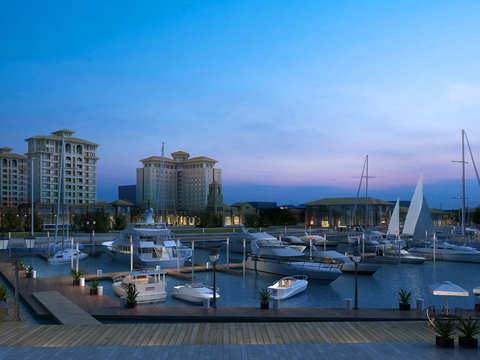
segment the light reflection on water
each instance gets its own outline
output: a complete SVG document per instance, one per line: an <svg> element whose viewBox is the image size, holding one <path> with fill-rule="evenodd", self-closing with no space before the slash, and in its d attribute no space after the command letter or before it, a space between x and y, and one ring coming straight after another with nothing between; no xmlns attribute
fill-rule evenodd
<svg viewBox="0 0 480 360"><path fill-rule="evenodd" d="M449 297L449 305L470 309L474 307L474 296L471 289L480 285L479 264L439 261L426 261L423 265L399 264L386 264L372 276L358 275L358 291L359 307L370 308L398 308L398 293L402 288L412 292L413 300L412 304L415 308L415 299L420 298L425 300L425 306L432 305L439 307L446 304L446 298L442 296L434 296L428 291L427 286L434 283L448 280L462 287L470 293L470 297ZM255 307L259 306L258 291L271 285L282 276L259 274L247 271L246 276L229 274L217 271L216 276L217 285L220 289L221 298L217 300L217 306L242 307ZM282 307L324 307L343 308L345 304L345 298L354 298L355 275L344 274L333 283L327 283L311 280L306 291L289 299L282 301ZM90 257L80 262L79 268L95 274L98 269L102 269L103 273L129 270L129 265L112 261L105 254L98 258ZM61 265L48 265L45 259L36 257L27 259L27 263L34 263L38 277L63 276L70 276L70 263ZM196 306L182 300L172 298L170 295L174 286L186 284L187 280L167 276L167 291L169 295L165 303L153 304L153 306ZM195 281L213 286L213 272L195 272ZM196 249L194 262L202 263L208 261L209 250ZM111 281L103 279L104 294L113 298L118 299L113 293ZM220 264L226 263L226 252L221 252ZM241 254L231 254L230 257L241 257Z"/></svg>

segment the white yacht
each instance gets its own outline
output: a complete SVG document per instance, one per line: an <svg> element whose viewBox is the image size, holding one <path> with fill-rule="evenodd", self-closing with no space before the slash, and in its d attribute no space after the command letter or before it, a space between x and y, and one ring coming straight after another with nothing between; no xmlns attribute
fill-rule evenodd
<svg viewBox="0 0 480 360"><path fill-rule="evenodd" d="M381 238L377 235L373 234L363 234L361 235L356 235L348 236L347 238L350 245L358 246L359 252L363 253L363 248L367 252L375 252L384 246L380 243Z"/></svg>
<svg viewBox="0 0 480 360"><path fill-rule="evenodd" d="M145 223L132 223L129 228L124 230L121 235L112 241L102 243L106 254L113 260L130 264L131 260L130 248L130 244L133 243L133 260L134 264L151 268L155 268L160 265L163 268L174 268L178 266L183 267L185 259L189 258L192 254L192 249L180 245L180 249L177 249L177 243L172 236L173 235L167 227L165 223L153 223L152 218L153 209L150 209L145 212Z"/></svg>
<svg viewBox="0 0 480 360"><path fill-rule="evenodd" d="M272 294L271 296L278 298L282 300L289 298L302 292L307 288L308 283L307 276L303 275L294 275L292 276L285 277L275 282L274 285L267 287Z"/></svg>
<svg viewBox="0 0 480 360"><path fill-rule="evenodd" d="M381 250L378 250L375 257L376 259L394 261L392 262L397 262L409 264L423 264L426 260L425 256L417 255L412 255L409 251L402 249L399 250L398 247L392 246L388 246Z"/></svg>
<svg viewBox="0 0 480 360"><path fill-rule="evenodd" d="M299 252L303 252L306 248L307 247L303 241L299 238L298 237L289 235L290 236L281 235L280 234L279 239L282 244L287 245L291 248Z"/></svg>
<svg viewBox="0 0 480 360"><path fill-rule="evenodd" d="M315 246L312 250L312 256L313 260L330 265L339 269L344 273L355 274L355 262L346 255L336 251L330 251L318 250ZM362 275L372 275L382 267L381 265L373 263L364 262L360 262L357 266L357 274ZM307 252L307 257L309 254Z"/></svg>
<svg viewBox="0 0 480 360"><path fill-rule="evenodd" d="M290 248L289 246L283 245L276 239L273 240L252 240L251 245L252 251L245 262L245 267L250 270L285 276L289 276L297 274L305 275L312 279L326 281L330 282L335 280L343 273L337 268L307 260L305 254L300 253Z"/></svg>
<svg viewBox="0 0 480 360"><path fill-rule="evenodd" d="M273 240L277 241L277 239L271 235L270 235L265 232L258 232L252 228L246 228L242 226L241 228L242 232L236 233L232 236L229 237L229 252L243 253L243 247L245 241L245 251L247 252L249 251L252 240ZM222 243L222 250L226 251L227 247L226 243Z"/></svg>
<svg viewBox="0 0 480 360"><path fill-rule="evenodd" d="M48 258L47 257L47 262L51 265L59 264L64 263L71 263L72 255L72 250L70 249L65 249L55 253L54 255ZM78 260L82 260L88 257L88 253L82 252L78 249ZM73 248L73 258L74 262L76 261L77 257L77 250Z"/></svg>
<svg viewBox="0 0 480 360"><path fill-rule="evenodd" d="M480 251L472 247L456 245L445 242L441 243L435 243L435 258L437 260L464 262L480 263ZM434 245L431 244L427 247L419 248L413 247L409 249L409 252L416 255L421 255L426 256L432 260L434 257Z"/></svg>
<svg viewBox="0 0 480 360"><path fill-rule="evenodd" d="M121 297L126 296L129 290L135 290L139 292L136 299L137 303L148 303L161 302L165 301L167 293L166 292L165 272L161 270L142 270L140 271L134 271L129 273L126 277L118 276L113 278L113 290L115 294Z"/></svg>
<svg viewBox="0 0 480 360"><path fill-rule="evenodd" d="M172 296L183 300L198 304L202 304L205 297L206 298L213 299L214 294L213 292L213 288L206 286L201 283L192 283L174 287ZM220 298L219 289L217 286L216 291L215 298L218 299Z"/></svg>
<svg viewBox="0 0 480 360"><path fill-rule="evenodd" d="M340 244L340 241L332 240L327 240L325 236L316 235L312 234L308 234L306 230L304 235L300 236L300 240L304 241L305 243L309 244L311 238L313 245L325 247L335 247Z"/></svg>

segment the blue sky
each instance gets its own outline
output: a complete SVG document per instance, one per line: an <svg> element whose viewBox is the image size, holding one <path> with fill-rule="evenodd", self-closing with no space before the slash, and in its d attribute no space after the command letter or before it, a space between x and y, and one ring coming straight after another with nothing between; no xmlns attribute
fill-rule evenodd
<svg viewBox="0 0 480 360"><path fill-rule="evenodd" d="M225 202L259 200L298 204L326 197L355 196L365 156L369 154L370 172L369 195L383 199L411 199L420 171L424 171L425 195L430 207L457 208L461 203L451 197L461 196L461 165L450 162L461 158L461 129L465 129L480 166L480 26L480 3L476 1L175 1L84 1L14 2L3 4L0 16L0 117L4 134L1 146L11 147L15 153L26 153L25 138L67 128L75 131L78 137L99 143L99 200L115 201L118 185L134 184L139 159L160 154L163 141L167 154L180 150L217 159L222 170ZM467 171L467 198L477 207L480 189L469 160Z"/></svg>

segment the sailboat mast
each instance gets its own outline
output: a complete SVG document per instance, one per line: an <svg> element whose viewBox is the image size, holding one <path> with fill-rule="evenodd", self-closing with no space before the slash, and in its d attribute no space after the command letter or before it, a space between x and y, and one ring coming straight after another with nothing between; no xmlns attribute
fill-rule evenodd
<svg viewBox="0 0 480 360"><path fill-rule="evenodd" d="M462 130L462 232L464 240L464 244L466 240L465 227L465 155L464 148L465 130Z"/></svg>
<svg viewBox="0 0 480 360"><path fill-rule="evenodd" d="M368 177L369 179L368 172L368 154L366 157L366 218L365 231L367 231L368 225Z"/></svg>

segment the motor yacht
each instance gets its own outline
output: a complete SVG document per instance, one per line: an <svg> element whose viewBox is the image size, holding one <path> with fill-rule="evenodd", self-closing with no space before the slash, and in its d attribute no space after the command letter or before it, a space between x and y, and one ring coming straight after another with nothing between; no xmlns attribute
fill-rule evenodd
<svg viewBox="0 0 480 360"><path fill-rule="evenodd" d="M118 276L112 278L113 282L113 290L116 295L121 297L126 296L129 290L135 290L139 292L136 299L137 303L148 303L161 302L165 301L167 293L166 292L165 272L161 270L142 270L140 271L136 271L130 272L126 277Z"/></svg>
<svg viewBox="0 0 480 360"><path fill-rule="evenodd" d="M253 240L272 240L279 241L274 237L264 232L258 232L252 228L246 228L242 226L241 228L241 232L235 234L229 237L229 252L243 253L244 249L244 242L245 244L245 251L248 252L250 248L250 245ZM227 244L223 242L222 246L222 250L227 251Z"/></svg>
<svg viewBox="0 0 480 360"><path fill-rule="evenodd" d="M102 244L106 253L111 259L120 262L131 263L130 244L133 244L133 264L155 269L159 265L163 268L174 268L178 266L184 266L184 260L192 256L192 250L180 244L180 248L177 247L177 243L174 239L174 235L167 227L165 223L153 223L152 218L153 209L148 209L145 213L145 223L132 223L129 228L125 229L114 241L104 242Z"/></svg>
<svg viewBox="0 0 480 360"><path fill-rule="evenodd" d="M345 254L335 251L329 251L319 250L314 246L312 250L312 256L313 260L319 262L324 263L339 269L344 273L355 274L355 265L354 261L350 259L350 257ZM357 266L357 274L362 275L372 275L382 267L382 265L369 262L361 261ZM307 252L307 256L309 255Z"/></svg>
<svg viewBox="0 0 480 360"><path fill-rule="evenodd" d="M310 243L310 240L312 240L312 244L316 246L327 247L331 248L336 246L340 244L340 241L334 240L327 240L325 236L316 235L312 234L308 234L305 230L305 235L301 236L300 239L301 240L308 244Z"/></svg>
<svg viewBox="0 0 480 360"><path fill-rule="evenodd" d="M425 256L413 255L408 251L404 249L399 249L394 246L388 246L381 250L377 250L375 258L381 260L386 260L408 264L423 264L426 260Z"/></svg>
<svg viewBox="0 0 480 360"><path fill-rule="evenodd" d="M279 298L280 300L284 300L300 293L306 290L308 283L307 279L308 277L304 275L291 275L293 276L284 277L274 283L274 285L267 287L272 294L271 296L275 298Z"/></svg>
<svg viewBox="0 0 480 360"><path fill-rule="evenodd" d="M329 266L324 264L308 260L304 254L290 248L289 246L281 244L277 239L272 240L253 240L251 243L251 253L245 262L246 269L252 270L258 272L262 272L285 276L289 276L297 274L305 275L312 279L330 282L335 280L343 273L338 268Z"/></svg>
<svg viewBox="0 0 480 360"><path fill-rule="evenodd" d="M480 263L480 251L472 247L466 246L456 245L445 242L441 243L436 243L434 251L434 244L430 244L429 246L419 248L415 247L409 248L409 253L416 255L423 255L431 259L439 260L448 261L465 262Z"/></svg>
<svg viewBox="0 0 480 360"><path fill-rule="evenodd" d="M279 240L282 244L287 245L291 248L299 252L303 252L307 247L303 241L299 238L298 237L289 235L290 236L280 235Z"/></svg>
<svg viewBox="0 0 480 360"><path fill-rule="evenodd" d="M59 264L64 263L71 263L72 255L72 250L70 249L65 249L55 253L54 255L48 258L47 257L47 262L51 265ZM88 257L88 253L82 252L79 250L73 249L73 260L76 261L77 257L77 252L78 254L78 260L82 260Z"/></svg>
<svg viewBox="0 0 480 360"><path fill-rule="evenodd" d="M213 299L214 294L213 292L213 288L206 286L201 283L192 283L174 287L172 296L183 300L198 304L202 304L205 298ZM216 288L215 298L218 299L220 298L219 289L220 288Z"/></svg>

